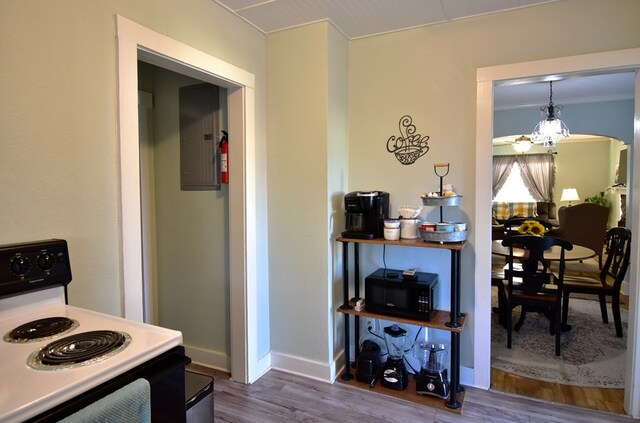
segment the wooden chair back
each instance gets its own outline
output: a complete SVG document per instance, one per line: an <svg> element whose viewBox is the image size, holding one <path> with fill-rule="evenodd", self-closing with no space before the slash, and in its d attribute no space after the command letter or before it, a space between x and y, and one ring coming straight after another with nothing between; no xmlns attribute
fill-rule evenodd
<svg viewBox="0 0 640 423"><path fill-rule="evenodd" d="M509 281L509 289L512 289L513 281L514 277L522 282L515 287L519 290L536 292L540 291L543 286L550 282L551 274L548 269L548 261L544 257L544 252L553 246L559 246L561 250L560 254L558 279L559 284L558 291L561 291L561 285L565 269L565 250L573 250L573 245L568 241L559 238L543 236L521 235L516 235L504 239L501 244L509 247L509 255L507 258L507 273L505 273ZM520 259L514 258L514 248L523 248L528 251L524 258ZM521 260L521 266L514 264L514 260Z"/></svg>
<svg viewBox="0 0 640 423"><path fill-rule="evenodd" d="M615 227L608 230L605 246L605 250L608 254L600 273L600 279L604 286L608 276L613 280L613 289L619 290L624 279L630 261L631 239L631 231L623 227Z"/></svg>
<svg viewBox="0 0 640 423"><path fill-rule="evenodd" d="M523 323L528 308L541 310L549 313L550 323L550 333L555 334L555 355L560 356L561 316L561 312L564 274L565 270L565 250L573 250L573 245L568 241L558 238L546 236L524 235L517 235L503 239L502 245L509 247L509 255L507 259L507 269L505 273L507 284L505 292L506 302L505 312L507 331L507 347L511 349L512 333L512 309L518 305L522 306L520 318L516 324L515 330L519 330ZM559 264L559 272L557 276L550 273L548 267L548 260L544 258L545 251L555 246L560 247ZM514 248L523 248L527 251L522 258L514 256ZM515 260L519 260L522 267L516 266ZM556 284L550 284L552 277Z"/></svg>

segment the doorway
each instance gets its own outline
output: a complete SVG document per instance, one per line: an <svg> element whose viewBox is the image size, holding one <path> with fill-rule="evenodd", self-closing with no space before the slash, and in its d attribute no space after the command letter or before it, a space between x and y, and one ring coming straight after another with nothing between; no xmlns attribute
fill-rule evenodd
<svg viewBox="0 0 640 423"><path fill-rule="evenodd" d="M223 131L227 129L226 106L226 89L146 63L139 62L138 69L141 105L139 112L140 126L140 153L141 209L145 322L177 330L182 333L186 354L196 363L226 372L230 372L229 285L228 184L210 184L215 173L216 153ZM195 151L187 151L186 157L194 160L187 168L179 116L183 101L179 99L184 90L203 92L203 87L207 87L207 124L198 121L212 133L205 137L192 127L191 140ZM184 173L193 169L203 170L209 178L202 185L188 185L181 179ZM215 93L217 101L211 97Z"/></svg>
<svg viewBox="0 0 640 423"><path fill-rule="evenodd" d="M228 93L229 133L234 135L234 141L229 146L230 168L236 170L234 183L229 185L229 256L230 282L229 305L230 309L231 371L234 380L250 384L266 371L267 365L258 355L259 338L257 308L256 196L255 159L255 124L254 75L120 16L116 16L117 35L119 128L121 223L124 314L126 318L143 321L144 317L142 244L138 116L138 96L137 65L139 60L185 75L226 88ZM261 324L268 324L268 317L261 316Z"/></svg>
<svg viewBox="0 0 640 423"><path fill-rule="evenodd" d="M640 48L620 51L594 54L478 69L478 92L476 156L476 265L475 274L476 278L475 293L476 303L475 310L477 323L474 350L476 381L482 386L490 387L490 342L480 334L490 332L490 262L491 242L490 229L486 222L491 221L491 145L493 137L493 89L495 82L520 78L533 78L541 75L560 74L566 75L587 72L614 72L619 70L634 71L640 68ZM635 359L638 348L638 337L636 331L638 320L637 313L631 313L627 351L627 368L629 376L626 381L625 390L625 411L636 418L640 413L640 401L635 391L640 377ZM633 198L631 204L630 223L631 231L637 233L640 222L638 215L639 198ZM637 283L638 273L638 246L634 245L632 251L632 264L629 269L631 285ZM640 142L637 132L631 146L633 164L640 162L638 148L632 148ZM639 85L636 73L635 102L635 120L638 121ZM635 310L638 299L637 290L631 290L630 309ZM631 169L633 184L638 184L638 172Z"/></svg>
<svg viewBox="0 0 640 423"><path fill-rule="evenodd" d="M572 331L562 332L560 357L554 354L553 337L549 335L549 320L540 313L528 313L520 330L513 331L513 346L509 350L506 345L506 329L501 324L498 313L498 288L494 287L492 292L491 363L491 387L497 391L624 415L624 390L628 311L623 297L622 318L624 325L624 338L617 338L612 319L608 325L603 324L596 296L572 296L569 306L569 323L573 325ZM620 218L619 195L614 194L621 188L613 188L616 164L623 144L619 140L608 137L586 136L574 138L573 133L571 138L560 141L549 155L547 147L535 146L525 153L515 153L512 144L494 145L494 159L540 160L549 160L555 167L555 181L552 198L537 203L537 211L544 223L559 227L551 231L567 231L568 201L562 196L563 188L572 187L580 195L578 203L599 201L603 207L595 204L573 207L574 211L592 206L600 211L607 210L610 219L600 214L599 223L586 229L595 236L588 248L597 251L595 237L600 236L601 252L607 227L616 227ZM500 219L505 219L499 215L507 204L519 205L536 204L536 198L519 199L515 197L530 192L520 177L519 164L515 164L492 207ZM598 256L567 262L567 271L574 275L578 272L589 272L597 276L599 272ZM498 243L505 237L504 226L492 222L492 243ZM506 262L504 257L492 254L492 267L501 272ZM580 112L563 102L566 112L562 118L574 116ZM576 118L570 126L571 131L581 129ZM627 126L633 140L633 120L629 118ZM514 310L513 325L517 323L520 307ZM532 107L526 110L535 120L538 114ZM570 240L578 245L574 252L585 246L582 241ZM633 99L624 101L625 106L632 109ZM557 273L557 264L552 263L552 270ZM608 315L611 320L612 310L609 303ZM495 124L499 127L500 113ZM507 137L512 140L521 135Z"/></svg>

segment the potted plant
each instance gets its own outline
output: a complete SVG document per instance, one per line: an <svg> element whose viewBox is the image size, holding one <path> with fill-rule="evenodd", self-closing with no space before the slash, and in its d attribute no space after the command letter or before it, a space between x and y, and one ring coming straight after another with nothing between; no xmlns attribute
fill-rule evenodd
<svg viewBox="0 0 640 423"><path fill-rule="evenodd" d="M600 205L605 207L609 207L609 201L604 197L604 193L600 191L600 193L591 197L585 198L584 202L588 203L592 203Z"/></svg>

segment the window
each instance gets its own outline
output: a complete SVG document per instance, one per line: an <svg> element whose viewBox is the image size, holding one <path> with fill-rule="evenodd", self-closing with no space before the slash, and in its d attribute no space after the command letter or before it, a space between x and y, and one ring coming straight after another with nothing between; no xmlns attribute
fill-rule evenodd
<svg viewBox="0 0 640 423"><path fill-rule="evenodd" d="M530 155L502 155L494 156L493 165L493 189L494 201L511 202L527 202L531 200L536 201L553 201L553 187L555 183L555 166L552 154L532 154ZM508 187L504 187L508 180Z"/></svg>
<svg viewBox="0 0 640 423"><path fill-rule="evenodd" d="M511 165L511 169L506 181L493 200L497 202L535 202L535 200L525 185L523 181L519 164L516 162Z"/></svg>

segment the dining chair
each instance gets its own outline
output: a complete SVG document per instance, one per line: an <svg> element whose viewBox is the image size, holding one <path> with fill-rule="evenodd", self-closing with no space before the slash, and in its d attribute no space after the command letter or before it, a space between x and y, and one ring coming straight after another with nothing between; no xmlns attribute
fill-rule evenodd
<svg viewBox="0 0 640 423"><path fill-rule="evenodd" d="M591 276L585 275L580 276L564 275L562 288L563 294L562 327L569 327L567 323L568 317L568 309L570 294L575 293L598 295L601 313L603 323L608 323L608 315L606 305L607 296L612 298L612 311L615 325L616 335L621 338L623 334L620 311L620 289L629 265L631 245L631 231L623 227L615 227L608 230L605 242L606 259L599 274Z"/></svg>
<svg viewBox="0 0 640 423"><path fill-rule="evenodd" d="M504 319L507 329L507 348L511 349L512 341L512 310L516 307L521 305L521 315L515 327L517 332L522 325L527 311L532 310L543 312L550 320L550 333L555 336L555 355L560 356L561 314L561 309L565 260L565 251L574 248L571 243L563 239L544 236L522 235L517 235L503 239L502 244L510 249L505 270L505 287L504 291L505 299ZM557 245L560 249L558 264L559 271L555 280L555 284L552 284L552 275L548 268L548 261L544 258L545 250ZM523 258L514 257L514 249L526 249L526 254Z"/></svg>

